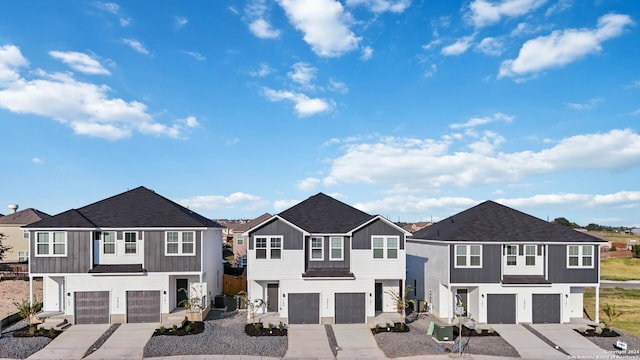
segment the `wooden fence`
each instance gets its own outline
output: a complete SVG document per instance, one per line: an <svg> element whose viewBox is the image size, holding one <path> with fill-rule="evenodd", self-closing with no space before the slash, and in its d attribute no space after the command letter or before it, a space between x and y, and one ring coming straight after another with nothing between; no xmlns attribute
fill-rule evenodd
<svg viewBox="0 0 640 360"><path fill-rule="evenodd" d="M5 279L28 279L28 263L22 262L12 262L10 263L0 263L0 278Z"/></svg>
<svg viewBox="0 0 640 360"><path fill-rule="evenodd" d="M238 277L233 275L223 274L223 294L231 296L237 295L236 294L241 291L247 291L247 281L246 277Z"/></svg>

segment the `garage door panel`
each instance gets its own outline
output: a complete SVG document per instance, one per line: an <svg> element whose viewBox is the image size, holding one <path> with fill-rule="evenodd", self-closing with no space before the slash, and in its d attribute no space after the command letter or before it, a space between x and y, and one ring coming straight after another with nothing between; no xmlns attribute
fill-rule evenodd
<svg viewBox="0 0 640 360"><path fill-rule="evenodd" d="M319 309L319 305L320 293L292 293L288 295L288 322L291 324L320 324Z"/></svg>
<svg viewBox="0 0 640 360"><path fill-rule="evenodd" d="M96 291L92 292L74 292L74 309L75 311L74 320L76 324L107 324L110 322L109 309L109 291Z"/></svg>
<svg viewBox="0 0 640 360"><path fill-rule="evenodd" d="M561 294L533 294L532 318L533 323L560 323L561 311Z"/></svg>
<svg viewBox="0 0 640 360"><path fill-rule="evenodd" d="M365 300L366 298L365 293L335 293L335 324L364 323L366 322L365 306Z"/></svg>
<svg viewBox="0 0 640 360"><path fill-rule="evenodd" d="M487 294L487 323L492 324L516 324L516 294Z"/></svg>
<svg viewBox="0 0 640 360"><path fill-rule="evenodd" d="M160 291L127 291L127 323L153 323L160 322Z"/></svg>

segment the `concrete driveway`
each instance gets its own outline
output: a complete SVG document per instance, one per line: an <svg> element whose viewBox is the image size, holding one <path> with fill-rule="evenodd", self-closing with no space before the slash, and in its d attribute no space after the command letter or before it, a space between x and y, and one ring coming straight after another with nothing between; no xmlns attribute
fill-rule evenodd
<svg viewBox="0 0 640 360"><path fill-rule="evenodd" d="M89 355L86 359L94 360L101 359L108 359L139 360L143 359L143 351L146 344L153 334L154 330L159 327L159 323L144 323L142 324L122 324L107 340L98 350Z"/></svg>
<svg viewBox="0 0 640 360"><path fill-rule="evenodd" d="M566 355L554 349L523 326L515 324L496 324L491 326L499 333L502 338L515 348L523 359L567 359Z"/></svg>
<svg viewBox="0 0 640 360"><path fill-rule="evenodd" d="M288 348L284 358L321 359L335 359L330 348L324 325L288 325Z"/></svg>
<svg viewBox="0 0 640 360"><path fill-rule="evenodd" d="M332 326L339 348L337 359L352 359L356 358L367 359L386 359L385 354L380 350L374 337L369 327L364 324L336 324Z"/></svg>
<svg viewBox="0 0 640 360"><path fill-rule="evenodd" d="M50 343L46 347L30 356L28 360L37 359L82 359L84 355L89 348L110 326L109 324L93 324L91 325L73 325L58 336Z"/></svg>
<svg viewBox="0 0 640 360"><path fill-rule="evenodd" d="M566 324L532 324L531 327L560 347L572 356L576 356L597 358L598 354L602 358L607 355L606 351L593 343L579 334Z"/></svg>

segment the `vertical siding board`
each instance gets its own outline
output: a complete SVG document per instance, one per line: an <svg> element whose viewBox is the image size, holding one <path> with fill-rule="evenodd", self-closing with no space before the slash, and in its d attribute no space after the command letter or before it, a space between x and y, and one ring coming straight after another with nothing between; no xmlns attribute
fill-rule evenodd
<svg viewBox="0 0 640 360"><path fill-rule="evenodd" d="M144 241L145 252L144 256L146 269L150 272L170 272L193 271L200 271L200 261L202 254L202 248L200 242L201 234L200 230L195 232L195 256L165 256L165 231L146 231ZM174 231L185 231L182 229L177 229Z"/></svg>
<svg viewBox="0 0 640 360"><path fill-rule="evenodd" d="M306 269L350 269L350 237L343 237L344 241L343 246L344 246L343 251L343 261L330 261L330 236L325 236L323 240L324 249L323 250L324 256L323 261L311 261L309 258L306 263L307 265ZM305 241L308 249L310 249L310 238L306 237Z"/></svg>
<svg viewBox="0 0 640 360"><path fill-rule="evenodd" d="M283 250L303 250L303 233L278 219L271 222L254 231L250 235L249 249L253 251L253 243L256 235L276 235L283 236Z"/></svg>
<svg viewBox="0 0 640 360"><path fill-rule="evenodd" d="M92 237L90 231L67 231L67 255L64 257L35 257L35 231L31 231L32 236L30 240L32 248L30 256L31 268L31 273L84 273L88 271L90 267L90 262L92 258L92 254L90 254Z"/></svg>
<svg viewBox="0 0 640 360"><path fill-rule="evenodd" d="M364 249L371 250L371 236L376 235L396 235L400 237L399 245L401 250L403 250L405 246L404 241L404 233L384 222L379 219L353 233L352 246L353 249Z"/></svg>
<svg viewBox="0 0 640 360"><path fill-rule="evenodd" d="M451 244L449 247L450 259L450 275L452 283L499 283L501 280L501 245L496 245L482 244L482 268L455 268L455 245Z"/></svg>
<svg viewBox="0 0 640 360"><path fill-rule="evenodd" d="M567 245L549 245L548 255L549 259L548 263L549 269L549 280L553 283L597 283L599 278L598 270L599 266L598 246L593 245L593 255L594 267L591 269L571 269L567 268Z"/></svg>

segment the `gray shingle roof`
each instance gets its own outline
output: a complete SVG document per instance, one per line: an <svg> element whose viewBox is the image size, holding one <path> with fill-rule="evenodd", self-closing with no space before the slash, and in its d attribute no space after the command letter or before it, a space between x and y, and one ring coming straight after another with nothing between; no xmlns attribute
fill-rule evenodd
<svg viewBox="0 0 640 360"><path fill-rule="evenodd" d="M93 228L97 227L106 228L166 227L222 227L218 223L194 212L142 186L77 209L73 209L26 226L32 228Z"/></svg>
<svg viewBox="0 0 640 360"><path fill-rule="evenodd" d="M331 233L342 234L350 231L362 224L372 219L374 216L361 211L322 193L319 193L278 214L278 215L293 224L310 233Z"/></svg>
<svg viewBox="0 0 640 360"><path fill-rule="evenodd" d="M26 225L40 220L46 218L50 217L50 215L36 209L28 208L5 216L0 216L0 225L10 224L11 225Z"/></svg>
<svg viewBox="0 0 640 360"><path fill-rule="evenodd" d="M412 238L434 240L449 241L506 242L603 242L603 240L594 237L566 227L548 222L492 201L487 201L452 216L413 234Z"/></svg>

